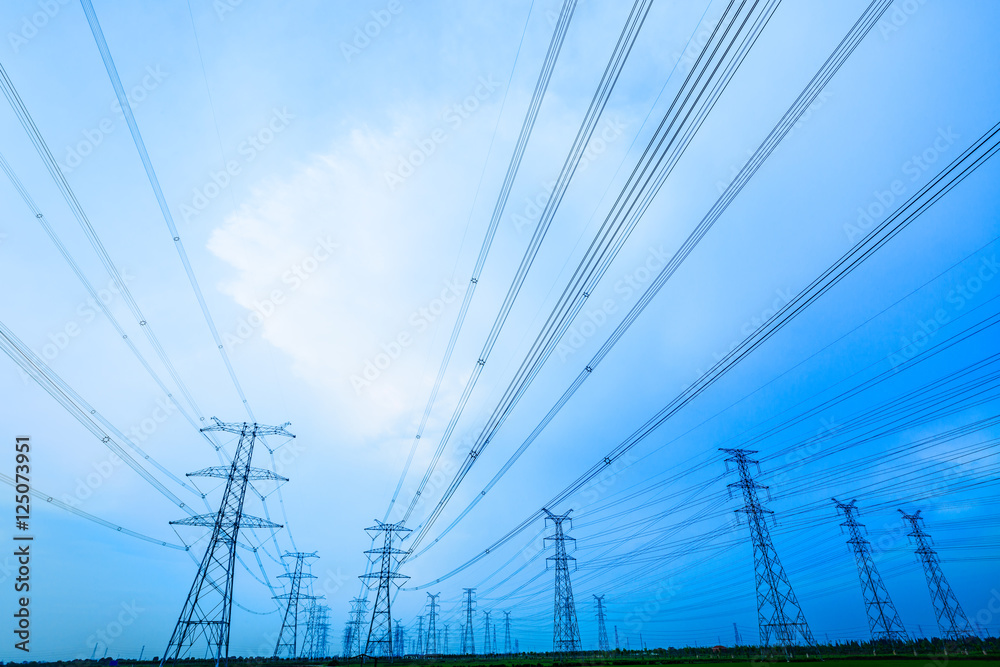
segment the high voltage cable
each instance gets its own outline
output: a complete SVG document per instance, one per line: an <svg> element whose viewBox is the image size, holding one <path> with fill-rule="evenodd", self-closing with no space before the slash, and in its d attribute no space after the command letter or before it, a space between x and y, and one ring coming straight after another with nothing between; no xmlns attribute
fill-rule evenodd
<svg viewBox="0 0 1000 667"><path fill-rule="evenodd" d="M627 452L761 345L895 236L1000 149L1000 122L985 132L982 136L881 223L875 227L838 260L782 307L763 325L746 338L710 369L602 459L547 503L547 507L557 506L605 468ZM418 590L437 583L465 569L514 537L543 515L541 511L536 511L486 550L436 580L414 588Z"/></svg>
<svg viewBox="0 0 1000 667"><path fill-rule="evenodd" d="M438 535L428 548L453 529L487 494L548 425L611 350L694 248L714 224L781 141L794 126L887 8L892 0L874 0L811 80L698 225L593 357L510 458L453 522ZM423 537L419 535L414 539L414 544Z"/></svg>
<svg viewBox="0 0 1000 667"><path fill-rule="evenodd" d="M236 374L196 277L152 164L124 89L97 17L90 0L80 0L82 6L106 70L115 92L120 108L128 126L164 220L173 239L174 245L207 325L232 382L251 421L256 423L256 418ZM294 539L289 525L280 486L275 489L284 521L284 527L294 550L296 550ZM276 465L272 449L263 438L259 438L270 454L272 469ZM271 528L271 536L276 549L280 552L275 530ZM261 498L266 519L271 517L265 499Z"/></svg>
<svg viewBox="0 0 1000 667"><path fill-rule="evenodd" d="M109 422L60 378L0 321L0 348L32 378L71 414L113 452L169 500L192 516L197 514L128 453L112 436L126 445L148 460L153 461L143 451ZM191 492L191 488L154 462L159 469Z"/></svg>
<svg viewBox="0 0 1000 667"><path fill-rule="evenodd" d="M174 395L135 345L133 339L129 337L117 319L112 313L66 247L59 236L51 226L2 154L0 152L0 166L24 202L92 298L94 302L106 317L120 337L153 380L187 420L209 443L219 453L220 461L229 461L224 451L207 433L202 431L182 402L174 401ZM197 413L198 408L193 406Z"/></svg>
<svg viewBox="0 0 1000 667"><path fill-rule="evenodd" d="M744 15L742 6L730 15L728 10L720 21L668 109L622 190L505 393L442 497L413 538L411 550L420 544L475 462L503 424L580 310L683 153L766 25L779 1L771 1L752 4Z"/></svg>
<svg viewBox="0 0 1000 667"><path fill-rule="evenodd" d="M564 41L578 0L564 0L539 76L537 81L503 182L491 217L489 225L454 325L439 369L409 452L383 520L387 521L404 482L441 386L483 269L516 176Z"/></svg>
<svg viewBox="0 0 1000 667"><path fill-rule="evenodd" d="M509 312L552 222L553 217L578 166L594 130L632 48L651 5L651 0L635 0L631 11L593 97L531 239L477 361L425 473L402 519L406 521L414 510L438 462L489 356Z"/></svg>
<svg viewBox="0 0 1000 667"><path fill-rule="evenodd" d="M173 549L187 551L189 547L175 544L145 535L136 531L131 530L81 510L52 496L41 491L36 487L32 486L30 492L32 496L52 505L92 522L96 523L119 533L161 546ZM0 480L12 487L16 486L14 479L0 472Z"/></svg>

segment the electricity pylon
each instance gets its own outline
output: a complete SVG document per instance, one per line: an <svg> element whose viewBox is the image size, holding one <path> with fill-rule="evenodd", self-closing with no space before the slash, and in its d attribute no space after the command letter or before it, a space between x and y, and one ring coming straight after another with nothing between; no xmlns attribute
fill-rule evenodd
<svg viewBox="0 0 1000 667"><path fill-rule="evenodd" d="M442 654L449 654L449 626L446 622L443 626L444 633L442 650Z"/></svg>
<svg viewBox="0 0 1000 667"><path fill-rule="evenodd" d="M364 647L363 632L364 618L367 611L367 599L358 597L351 600L352 604L349 621L350 631L349 642L346 646L345 657L355 657L362 654Z"/></svg>
<svg viewBox="0 0 1000 667"><path fill-rule="evenodd" d="M605 595L597 595L593 595L597 603L598 629L598 650L602 652L609 652L610 648L608 636L606 629L604 608L603 603Z"/></svg>
<svg viewBox="0 0 1000 667"><path fill-rule="evenodd" d="M855 555L866 611L868 623L873 641L898 642L906 642L908 638L900 618L878 571L871 553L871 545L862 532L864 525L857 521L856 515L861 513L853 499L850 503L843 503L833 499L838 511L846 518L840 527L848 529L850 538L847 542L851 547Z"/></svg>
<svg viewBox="0 0 1000 667"><path fill-rule="evenodd" d="M436 600L440 595L440 591L438 594L427 594L430 601L430 608L428 622L427 639L425 643L425 653L429 655L438 655L436 619L437 615L437 605Z"/></svg>
<svg viewBox="0 0 1000 667"><path fill-rule="evenodd" d="M376 520L376 525L366 529L374 541L379 534L383 534L383 546L365 551L371 560L378 563L378 569L359 576L367 585L372 586L371 581L377 579L376 592L364 653L367 656L393 658L393 643L391 607L392 587L399 580L410 578L397 572L399 557L407 552L392 547L395 534L411 532L400 523L391 524Z"/></svg>
<svg viewBox="0 0 1000 667"><path fill-rule="evenodd" d="M913 530L907 535L912 538L917 547L915 552L923 567L937 621L943 638L956 641L974 636L970 623L957 598L942 571L939 557L931 545L933 541L921 526L922 519L920 510L911 515L900 509L904 522L908 522Z"/></svg>
<svg viewBox="0 0 1000 667"><path fill-rule="evenodd" d="M545 537L545 541L553 541L556 555L546 558L546 564L553 561L555 572L555 586L553 640L553 652L581 652L581 643L579 628L569 573L569 561L575 562L575 558L568 555L566 547L567 540L575 544L575 538L565 536L563 523L573 523L569 517L571 510L562 515L556 515L545 508L546 522L551 521L554 527L554 535Z"/></svg>
<svg viewBox="0 0 1000 667"><path fill-rule="evenodd" d="M463 588L466 595L466 622L462 629L462 654L475 654L475 648L473 618L473 614L475 607L475 602L474 597L476 588Z"/></svg>
<svg viewBox="0 0 1000 667"><path fill-rule="evenodd" d="M405 628L397 621L394 627L394 648L396 657L403 657L405 654Z"/></svg>
<svg viewBox="0 0 1000 667"><path fill-rule="evenodd" d="M302 594L302 579L315 579L314 575L304 571L305 561L310 558L318 558L317 553L287 552L281 558L294 558L295 562L291 573L284 573L278 577L290 579L289 592L278 596L273 599L285 599L287 603L274 653L272 657L277 658L282 657L282 652L286 653L287 658L297 658L299 605L301 600L316 600L315 596Z"/></svg>
<svg viewBox="0 0 1000 667"><path fill-rule="evenodd" d="M767 490L767 487L756 483L751 476L749 468L751 463L759 466L759 462L749 459L748 455L757 453L753 450L720 448L731 456L725 461L735 463L741 481L728 485L731 494L734 488L742 491L744 506L734 511L746 514L750 530L753 549L758 617L761 645L769 647L772 636L786 648L794 643L799 633L809 646L815 644L814 638L772 543L766 523L766 517L774 513L762 506L758 497L758 490Z"/></svg>
<svg viewBox="0 0 1000 667"><path fill-rule="evenodd" d="M735 642L733 646L737 648L741 646L742 642L738 628L737 623L733 622L734 636L734 640Z"/></svg>
<svg viewBox="0 0 1000 667"><path fill-rule="evenodd" d="M614 627L615 641L615 650L618 651L620 650L620 645L618 633L616 624Z"/></svg>
<svg viewBox="0 0 1000 667"><path fill-rule="evenodd" d="M325 657L325 634L327 607L319 604L314 599L306 610L307 623L303 641L301 656L310 659Z"/></svg>
<svg viewBox="0 0 1000 667"><path fill-rule="evenodd" d="M504 611L504 654L508 656L511 655L512 646L511 646L510 623L510 611Z"/></svg>
<svg viewBox="0 0 1000 667"><path fill-rule="evenodd" d="M174 525L211 527L212 533L198 570L160 663L175 662L204 638L207 645L206 653L217 665L228 665L231 616L237 542L241 528L278 528L282 526L268 520L244 514L243 510L246 493L250 481L288 481L270 470L250 467L256 438L268 435L295 437L285 429L287 423L280 426L267 426L254 423L225 423L213 417L214 424L200 431L223 431L239 435L238 444L230 465L206 468L187 475L226 479L226 485L217 513L194 516L170 523Z"/></svg>
<svg viewBox="0 0 1000 667"><path fill-rule="evenodd" d="M490 637L490 617L491 611L482 611L485 618L484 633L484 649L483 654L488 655L492 653Z"/></svg>
<svg viewBox="0 0 1000 667"><path fill-rule="evenodd" d="M424 616L420 615L418 618L418 626L415 653L418 655L425 655L425 647L423 642L424 636L423 626Z"/></svg>

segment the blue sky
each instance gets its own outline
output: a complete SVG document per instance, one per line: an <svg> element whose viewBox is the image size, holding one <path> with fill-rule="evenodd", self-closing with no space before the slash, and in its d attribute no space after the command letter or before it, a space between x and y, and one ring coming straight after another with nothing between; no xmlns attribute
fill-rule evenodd
<svg viewBox="0 0 1000 667"><path fill-rule="evenodd" d="M258 2L93 2L160 182L240 381L262 423L292 422L297 439L276 453L280 472L291 479L267 504L292 530L279 535L281 547L318 551L316 588L330 606L335 648L371 544L363 530L384 513L429 394L562 3ZM403 569L415 587L437 578L472 557L574 480L848 250L878 200L907 198L997 121L1000 7L985 0L896 2L595 373L508 474L454 531ZM750 641L756 638L752 563L746 525L733 525L720 446L730 446L892 365L889 355L938 322L928 347L996 311L997 163L992 159L631 453L626 466L555 511L574 510L579 570L573 576L584 647L597 647L593 594L603 594L623 647L730 643L734 621ZM909 632L936 632L923 578L895 509L922 510L965 612L996 636L998 607L995 426L949 441L907 445L997 413L988 385L985 400L880 439L848 445L858 432L828 435L831 427L992 355L998 334L989 330L759 443L763 483L771 485L774 541L817 639L858 639L867 635L857 575L829 497L858 498L884 577ZM75 1L4 2L0 60L176 368L207 415L236 422L245 416L177 257L81 9ZM868 4L784 1L590 299L615 306L603 314L587 307L437 522L443 529L478 493L592 356L650 280L648 269L671 256ZM583 169L576 174L440 466L445 479L496 404L726 3L655 2L603 115ZM157 411L165 397L123 345L9 183L0 184L0 269L5 286L1 321L93 406L176 476L217 463L215 455L178 413ZM36 500L32 658L87 658L104 632L109 656L160 655L196 569L187 553L134 539ZM408 501L469 375L630 7L584 0L577 9L437 403L402 495ZM173 543L204 547L198 531L168 526L183 513L126 466L5 357L3 438L28 433L34 442L33 485L106 521ZM462 587L479 586L479 609L509 610L521 650L551 647L552 572L545 572L539 525L438 587L455 648ZM96 288L110 281L9 107L3 105L0 150ZM280 619L257 567L237 573L232 654L270 653ZM119 294L107 290L108 303L145 355L153 356ZM394 612L409 626L423 612L425 591L400 592ZM5 605L14 606L7 563L1 560ZM645 496L624 496L665 479ZM281 567L263 558L272 582ZM7 643L0 659L20 659Z"/></svg>

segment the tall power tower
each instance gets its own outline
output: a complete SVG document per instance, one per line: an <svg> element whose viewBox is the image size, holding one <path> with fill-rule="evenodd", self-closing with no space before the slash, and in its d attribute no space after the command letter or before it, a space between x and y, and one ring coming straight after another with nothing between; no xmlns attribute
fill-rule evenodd
<svg viewBox="0 0 1000 667"><path fill-rule="evenodd" d="M285 657L292 658L297 657L298 637L299 603L304 600L314 601L317 597L302 593L302 585L303 579L315 579L313 575L305 571L306 559L319 558L315 552L310 553L298 552L291 553L287 552L281 558L295 558L291 573L279 574L279 578L290 578L289 592L274 597L277 599L282 599L287 601L281 627L273 656L275 658Z"/></svg>
<svg viewBox="0 0 1000 667"><path fill-rule="evenodd" d="M597 603L598 631L598 650L602 652L610 652L610 645L605 622L604 601L605 595L598 596L594 593L594 597Z"/></svg>
<svg viewBox="0 0 1000 667"><path fill-rule="evenodd" d="M439 652L438 647L436 622L437 614L437 599L440 595L440 592L436 594L427 593L430 605L428 621L427 639L425 643L425 653L431 655L437 655Z"/></svg>
<svg viewBox="0 0 1000 667"><path fill-rule="evenodd" d="M512 650L510 630L510 611L504 611L504 647L503 651L505 655L511 655Z"/></svg>
<svg viewBox="0 0 1000 667"><path fill-rule="evenodd" d="M785 647L794 644L799 633L808 645L816 645L813 636L772 543L765 519L774 512L763 507L758 497L758 490L766 490L767 486L756 484L750 473L750 463L759 466L758 462L750 459L749 455L757 452L749 449L720 449L730 455L726 462L735 464L740 477L740 481L728 485L730 490L737 489L743 493L744 505L735 512L745 514L750 528L753 549L758 617L761 646L769 646L772 638Z"/></svg>
<svg viewBox="0 0 1000 667"><path fill-rule="evenodd" d="M399 556L404 555L405 551L393 547L395 535L411 532L400 523L387 523L376 520L376 525L365 529L375 542L380 534L383 538L381 547L371 549L365 552L376 566L372 571L358 577L371 587L376 587L376 594L364 652L365 656L390 658L394 656L391 608L392 589L394 585L399 586L398 581L410 578L398 572Z"/></svg>
<svg viewBox="0 0 1000 667"><path fill-rule="evenodd" d="M280 524L245 514L243 510L246 493L250 481L288 481L270 470L250 467L256 438L271 435L295 437L286 430L287 423L280 426L267 426L254 423L225 423L213 417L214 425L200 430L205 431L222 431L239 435L239 440L231 464L203 469L188 475L226 479L226 483L218 512L214 514L198 515L170 523L175 525L211 527L212 533L198 570L160 663L175 662L204 640L207 655L218 664L228 665L230 629L237 543L241 528L280 528Z"/></svg>
<svg viewBox="0 0 1000 667"><path fill-rule="evenodd" d="M566 542L575 542L575 538L565 535L564 524L571 526L570 511L562 515L556 515L545 508L546 522L551 521L554 527L554 535L544 538L546 542L551 540L554 544L555 554L545 560L554 564L555 574L554 622L553 629L553 651L558 652L581 652L581 641L577 617L570 579L569 563L576 560L567 553Z"/></svg>
<svg viewBox="0 0 1000 667"><path fill-rule="evenodd" d="M424 642L424 630L423 626L424 616L420 615L418 618L418 625L415 654L420 655L424 655L426 652Z"/></svg>
<svg viewBox="0 0 1000 667"><path fill-rule="evenodd" d="M488 655L494 652L491 647L490 630L490 617L491 611L483 611L484 619L484 655Z"/></svg>
<svg viewBox="0 0 1000 667"><path fill-rule="evenodd" d="M838 511L845 519L842 528L847 528L850 538L847 542L853 550L859 574L869 627L873 641L898 642L905 642L908 638L900 618L877 569L871 551L871 545L862 532L864 525L857 522L857 516L860 512L854 499L849 503L843 503L833 498Z"/></svg>
<svg viewBox="0 0 1000 667"><path fill-rule="evenodd" d="M911 515L899 510L905 522L911 526L911 532L907 535L912 538L917 547L915 552L923 567L939 629L943 638L957 641L974 636L970 623L955 594L946 579L942 571L939 557L931 545L932 539L922 528L923 519L920 515L920 510Z"/></svg>
<svg viewBox="0 0 1000 667"><path fill-rule="evenodd" d="M475 607L475 588L464 588L466 607L465 611L466 621L462 629L462 654L475 654L474 628L473 621L473 614Z"/></svg>
<svg viewBox="0 0 1000 667"><path fill-rule="evenodd" d="M450 654L449 641L449 624L445 623L443 626L443 644L441 648L442 654Z"/></svg>
<svg viewBox="0 0 1000 667"><path fill-rule="evenodd" d="M740 647L742 644L742 642L737 624L738 623L733 622L734 638L734 647Z"/></svg>

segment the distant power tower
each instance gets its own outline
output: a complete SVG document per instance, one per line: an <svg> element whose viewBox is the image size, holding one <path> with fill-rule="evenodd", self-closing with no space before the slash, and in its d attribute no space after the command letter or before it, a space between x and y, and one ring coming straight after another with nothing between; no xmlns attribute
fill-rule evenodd
<svg viewBox="0 0 1000 667"><path fill-rule="evenodd" d="M553 641L553 651L558 652L581 652L581 641L577 617L570 579L569 562L576 559L569 556L566 547L566 542L575 542L575 538L569 537L564 533L564 522L571 526L570 511L562 515L556 515L545 508L546 522L551 521L554 527L554 535L543 538L554 543L555 555L547 558L547 562L553 562L555 571L555 587Z"/></svg>
<svg viewBox="0 0 1000 667"><path fill-rule="evenodd" d="M315 578L312 574L305 572L304 567L306 559L319 557L315 552L311 553L297 552L292 553L286 552L281 558L294 558L295 562L291 573L281 574L279 578L290 578L289 592L274 598L288 600L273 657L278 658L284 656L290 658L297 658L299 605L301 600L315 600L315 596L307 595L302 593L302 579Z"/></svg>
<svg viewBox="0 0 1000 667"><path fill-rule="evenodd" d="M441 650L442 654L450 654L449 639L449 626L446 622L443 626L443 644Z"/></svg>
<svg viewBox="0 0 1000 667"><path fill-rule="evenodd" d="M354 598L351 602L351 609L349 618L347 624L348 628L345 632L344 657L353 657L361 655L364 649L363 632L364 620L367 610L367 600L364 598Z"/></svg>
<svg viewBox="0 0 1000 667"><path fill-rule="evenodd" d="M898 642L906 642L908 638L900 618L878 571L871 553L871 545L862 532L864 525L859 523L856 517L860 512L854 499L849 503L842 503L832 498L838 510L846 519L840 526L848 529L850 538L847 542L853 550L859 574L869 627L873 641Z"/></svg>
<svg viewBox="0 0 1000 667"><path fill-rule="evenodd" d="M510 630L510 611L504 611L504 647L503 651L505 655L511 655L512 648Z"/></svg>
<svg viewBox="0 0 1000 667"><path fill-rule="evenodd" d="M759 467L759 463L748 458L755 450L723 449L730 457L725 461L734 463L740 476L740 482L729 484L730 494L734 488L742 491L744 506L735 512L745 514L750 528L753 549L758 617L761 645L769 647L772 637L786 647L794 643L799 633L809 646L816 644L813 636L772 543L766 523L766 517L774 514L771 510L764 508L758 499L758 490L767 490L766 486L757 484L751 476L749 467L751 463Z"/></svg>
<svg viewBox="0 0 1000 667"><path fill-rule="evenodd" d="M598 650L602 652L609 652L610 648L608 635L606 629L604 608L603 603L605 595L597 596L595 593L594 597L597 603L598 629Z"/></svg>
<svg viewBox="0 0 1000 667"><path fill-rule="evenodd" d="M483 611L484 619L484 655L488 655L494 652L491 646L490 627L490 617L491 611Z"/></svg>
<svg viewBox="0 0 1000 667"><path fill-rule="evenodd" d="M365 529L375 541L380 534L383 538L383 546L365 551L373 563L377 563L377 570L358 576L370 587L374 586L371 582L375 579L376 596L372 611L372 616L368 631L364 655L372 657L383 657L390 658L394 656L391 608L392 589L393 585L400 586L396 581L410 578L398 572L399 556L407 552L393 547L394 536L411 531L400 523L391 524L376 520L376 525Z"/></svg>
<svg viewBox="0 0 1000 667"><path fill-rule="evenodd" d="M402 624L397 621L394 626L394 649L396 657L403 657L405 654L405 629Z"/></svg>
<svg viewBox="0 0 1000 667"><path fill-rule="evenodd" d="M424 637L423 622L425 617L421 614L418 618L418 625L415 654L419 655L423 655L426 653L424 643L423 644Z"/></svg>
<svg viewBox="0 0 1000 667"><path fill-rule="evenodd" d="M464 588L466 607L466 621L462 629L462 654L475 654L474 628L473 621L473 614L475 607L475 602L474 597L476 588Z"/></svg>
<svg viewBox="0 0 1000 667"><path fill-rule="evenodd" d="M923 519L920 515L920 510L911 515L899 510L905 522L909 523L912 531L907 535L913 539L917 547L915 552L923 567L939 629L943 638L957 641L974 636L970 623L957 598L942 572L939 556L931 546L932 542L931 538L922 528Z"/></svg>
<svg viewBox="0 0 1000 667"><path fill-rule="evenodd" d="M733 625L734 635L735 644L734 642L734 647L738 647L742 645L742 641L740 635L737 624L734 621Z"/></svg>
<svg viewBox="0 0 1000 667"><path fill-rule="evenodd" d="M250 467L255 439L268 435L295 437L284 428L289 425L267 426L254 423L224 423L213 417L214 424L200 431L223 431L239 435L239 440L231 464L203 469L188 475L226 479L226 485L217 513L194 516L170 523L174 525L212 527L212 534L196 575L160 663L175 662L202 640L207 644L206 653L216 664L228 665L230 631L236 552L240 528L281 528L279 524L243 513L243 507L249 482L259 480L288 481L272 471Z"/></svg>
<svg viewBox="0 0 1000 667"><path fill-rule="evenodd" d="M430 603L430 607L428 621L427 640L425 643L425 653L431 655L438 655L437 629L436 625L437 611L437 599L441 593L435 594L427 593Z"/></svg>
<svg viewBox="0 0 1000 667"><path fill-rule="evenodd" d="M616 651L620 650L620 645L618 633L616 624L614 627L615 643L615 649Z"/></svg>
<svg viewBox="0 0 1000 667"><path fill-rule="evenodd" d="M306 658L312 659L325 657L327 652L326 645L326 634L328 627L328 607L319 604L314 600L306 609L307 620L301 655Z"/></svg>

